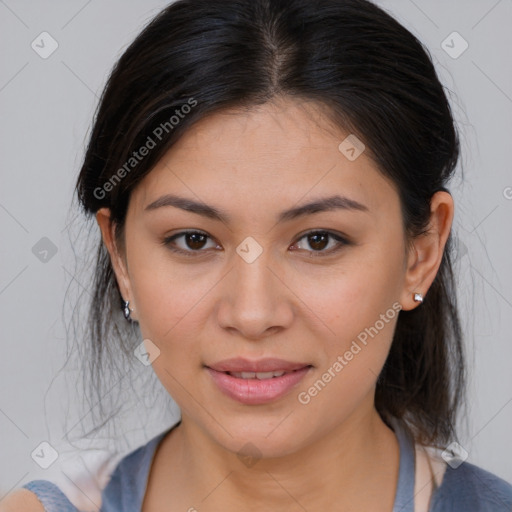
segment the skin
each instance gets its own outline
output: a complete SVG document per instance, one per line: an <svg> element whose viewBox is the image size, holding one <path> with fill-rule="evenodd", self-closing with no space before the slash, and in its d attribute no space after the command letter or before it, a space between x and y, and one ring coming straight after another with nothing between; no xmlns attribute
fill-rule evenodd
<svg viewBox="0 0 512 512"><path fill-rule="evenodd" d="M382 421L374 406L375 383L389 351L397 315L307 404L299 403L297 393L308 390L366 328L398 302L405 311L419 306L413 299L414 291L426 294L438 270L453 218L453 200L447 192L438 192L432 197L429 234L406 243L396 186L381 174L366 151L351 162L337 148L348 134L329 122L319 104L281 97L254 109L216 113L195 124L131 193L122 245L115 244L108 208L97 211L97 218L123 297L131 302L132 318L139 322L142 335L161 350L152 365L160 381L182 409L182 423L162 441L153 463L143 510L234 510L313 511L331 509L334 502L337 510L392 510L398 475L399 449L395 434ZM237 355L252 359L277 357L314 366L294 390L273 403L247 406L223 395L203 366ZM275 221L281 211L337 193L366 205L367 211L341 209L315 213L281 223ZM145 212L145 207L165 194L174 194L212 205L231 217L227 223L169 206ZM184 230L199 230L210 237L198 242L181 236L173 245L194 254L190 257L174 253L161 241ZM248 264L235 250L250 235L264 250L256 260ZM319 242L303 236L314 229L344 235L351 242L328 254L339 243L332 237ZM249 468L236 455L247 442L256 446L262 456Z"/></svg>

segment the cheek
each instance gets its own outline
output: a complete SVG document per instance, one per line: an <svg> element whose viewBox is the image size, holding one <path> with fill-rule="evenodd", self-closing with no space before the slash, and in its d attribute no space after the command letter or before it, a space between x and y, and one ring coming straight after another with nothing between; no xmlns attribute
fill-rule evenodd
<svg viewBox="0 0 512 512"><path fill-rule="evenodd" d="M139 266L132 279L132 287L138 310L140 328L143 339L150 339L159 349L159 355L152 363L153 371L164 387L184 412L189 412L190 393L195 394L196 385L189 376L200 370L203 355L198 340L198 331L202 331L202 322L205 317L208 292L213 286L209 279L195 280L175 270L171 264L159 264Z"/></svg>
<svg viewBox="0 0 512 512"><path fill-rule="evenodd" d="M166 248L161 246L140 228L127 231L127 256L131 287L138 318L142 334L148 338L162 341L169 336L184 322L195 315L200 308L202 299L214 285L214 276L203 267L201 276L197 266L184 264L177 264L173 262L170 254Z"/></svg>
<svg viewBox="0 0 512 512"><path fill-rule="evenodd" d="M394 283L390 280L390 289L378 285L388 281L379 274L373 278L372 273L355 274L355 272L339 279L327 297L311 297L329 330L322 328L322 355L313 379L298 391L297 400L308 414L306 419L324 416L325 420L324 428L333 427L348 417L365 402L369 408L373 407L373 398L376 382L388 355L401 306L396 299L399 295L393 292ZM377 282L377 276L383 281Z"/></svg>
<svg viewBox="0 0 512 512"><path fill-rule="evenodd" d="M303 287L299 293L306 298L309 308L315 312L322 321L317 334L323 340L321 357L314 388L310 390L312 394L318 393L321 397L315 399L315 407L332 403L343 403L349 410L371 392L388 355L400 309L399 299L403 278L403 256L401 244L393 246L376 245L358 252L357 257L347 257L334 273L321 279L321 286L313 286L315 280L301 278ZM305 400L312 397L307 389L301 389L307 393Z"/></svg>
<svg viewBox="0 0 512 512"><path fill-rule="evenodd" d="M197 279L176 275L176 272L170 272L169 265L165 265L161 268L154 268L150 271L146 268L140 270L132 279L132 288L139 315L139 320L142 333L148 337L152 337L162 342L166 342L174 337L176 332L184 330L185 325L204 314L203 309L207 301L208 293L214 285L214 280L210 278ZM186 343L185 338L180 344Z"/></svg>
<svg viewBox="0 0 512 512"><path fill-rule="evenodd" d="M350 253L335 266L326 271L324 269L295 272L293 288L302 299L307 307L322 321L328 339L336 345L337 340L347 340L355 337L366 328L374 325L377 320L391 308L390 315L396 310L404 280L403 259L400 244L395 247L374 244L371 248L361 247Z"/></svg>

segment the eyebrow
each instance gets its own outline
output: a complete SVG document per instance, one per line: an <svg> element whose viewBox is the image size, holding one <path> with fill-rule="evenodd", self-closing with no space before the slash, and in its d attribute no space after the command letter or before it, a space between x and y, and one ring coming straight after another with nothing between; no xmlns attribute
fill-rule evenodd
<svg viewBox="0 0 512 512"><path fill-rule="evenodd" d="M278 222L290 221L299 217L316 213L341 209L342 210L359 211L368 212L369 210L366 206L352 199L338 195L317 199L311 202L284 211L279 214L277 218ZM209 205L186 198L174 195L168 194L155 200L144 208L145 211L151 211L163 207L171 206L216 220L226 223L230 223L230 217L227 213Z"/></svg>

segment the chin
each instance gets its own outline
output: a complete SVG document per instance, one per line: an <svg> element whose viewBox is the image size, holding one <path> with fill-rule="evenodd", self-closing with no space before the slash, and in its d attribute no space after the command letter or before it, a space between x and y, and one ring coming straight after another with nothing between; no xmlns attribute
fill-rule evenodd
<svg viewBox="0 0 512 512"><path fill-rule="evenodd" d="M308 433L304 431L304 425L297 422L287 422L280 418L270 422L268 420L248 419L244 423L239 417L237 421L226 421L228 433L218 424L207 426L214 429L209 431L209 435L213 437L217 443L227 450L235 454L240 458L246 457L261 458L277 458L287 456L296 452L308 444Z"/></svg>

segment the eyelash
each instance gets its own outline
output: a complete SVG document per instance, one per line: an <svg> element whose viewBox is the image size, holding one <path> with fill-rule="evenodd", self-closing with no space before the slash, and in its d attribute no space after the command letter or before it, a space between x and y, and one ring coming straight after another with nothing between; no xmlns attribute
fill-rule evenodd
<svg viewBox="0 0 512 512"><path fill-rule="evenodd" d="M293 245L297 244L302 239L312 235L323 234L336 240L339 244L334 249L317 251L309 251L312 257L322 257L330 255L337 252L343 248L344 246L351 245L350 241L336 233L326 230L312 230L300 236ZM176 247L171 244L175 239L191 234L196 234L204 236L211 239L207 234L199 231L190 230L192 231L183 231L165 238L161 243L173 252L189 257L198 257L200 252L205 252L207 251L202 249L196 250L183 250Z"/></svg>

